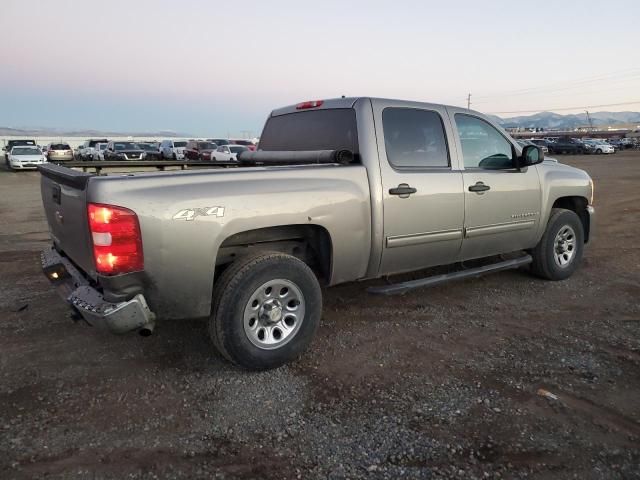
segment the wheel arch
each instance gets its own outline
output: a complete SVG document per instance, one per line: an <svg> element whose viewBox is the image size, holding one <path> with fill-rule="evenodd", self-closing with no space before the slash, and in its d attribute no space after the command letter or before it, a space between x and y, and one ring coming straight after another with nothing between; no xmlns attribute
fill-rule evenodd
<svg viewBox="0 0 640 480"><path fill-rule="evenodd" d="M577 214L581 221L584 232L584 242L588 244L590 229L590 218L587 209L588 202L587 198L580 196L564 196L556 199L551 208L561 208L572 211Z"/></svg>
<svg viewBox="0 0 640 480"><path fill-rule="evenodd" d="M311 267L321 284L326 285L330 284L333 270L333 245L331 235L325 227L315 224L294 224L266 227L238 232L226 238L219 247L216 258L216 278L231 263L237 258L245 255L258 253L262 251L276 251L289 254L298 258Z"/></svg>

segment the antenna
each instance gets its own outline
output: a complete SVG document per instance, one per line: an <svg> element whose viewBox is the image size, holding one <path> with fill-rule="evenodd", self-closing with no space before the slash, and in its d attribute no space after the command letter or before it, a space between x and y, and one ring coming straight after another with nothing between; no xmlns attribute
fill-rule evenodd
<svg viewBox="0 0 640 480"><path fill-rule="evenodd" d="M471 93L468 93L467 100L467 109L470 109L471 103Z"/></svg>

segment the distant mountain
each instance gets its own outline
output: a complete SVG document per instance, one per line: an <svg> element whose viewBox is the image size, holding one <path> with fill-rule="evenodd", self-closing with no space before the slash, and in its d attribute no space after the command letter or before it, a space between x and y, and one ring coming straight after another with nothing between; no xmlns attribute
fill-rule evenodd
<svg viewBox="0 0 640 480"><path fill-rule="evenodd" d="M45 137L125 137L129 136L136 137L191 137L191 134L169 131L130 132L105 131L88 129L83 130L63 129L55 129L43 127L26 127L18 128L4 127L0 126L0 136L22 136Z"/></svg>
<svg viewBox="0 0 640 480"><path fill-rule="evenodd" d="M541 128L552 129L573 129L579 126L590 125L586 113L561 115L553 112L541 112L532 115L507 118L502 118L494 115L490 116L503 127ZM590 112L591 119L594 126L630 123L636 123L640 124L640 112Z"/></svg>

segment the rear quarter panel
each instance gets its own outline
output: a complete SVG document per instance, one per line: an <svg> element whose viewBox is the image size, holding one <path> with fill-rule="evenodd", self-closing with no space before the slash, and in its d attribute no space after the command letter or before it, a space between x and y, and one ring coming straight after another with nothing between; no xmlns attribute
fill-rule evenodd
<svg viewBox="0 0 640 480"><path fill-rule="evenodd" d="M147 285L145 295L150 306L160 318L191 318L208 316L210 312L216 255L221 243L230 236L244 231L266 227L297 224L322 226L330 233L333 250L331 284L354 280L365 275L370 253L371 219L367 171L362 165L344 166L304 166L151 173L125 177L95 177L90 181L88 201L123 206L134 211L138 216L142 233ZM198 216L193 220L173 219L180 210L223 206L224 216Z"/></svg>

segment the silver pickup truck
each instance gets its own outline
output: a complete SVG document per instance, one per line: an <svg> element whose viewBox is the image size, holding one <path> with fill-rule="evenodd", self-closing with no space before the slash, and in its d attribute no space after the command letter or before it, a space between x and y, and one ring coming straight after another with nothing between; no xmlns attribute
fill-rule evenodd
<svg viewBox="0 0 640 480"><path fill-rule="evenodd" d="M56 165L40 166L42 196L53 244L42 256L44 272L84 320L120 334L131 330L150 335L157 319L207 318L212 343L229 360L250 369L274 368L296 357L308 346L320 322L322 306L321 287L439 266L467 263L451 273L369 288L372 293L391 294L452 279L527 265L536 276L552 280L567 279L578 267L593 226L593 182L585 172L544 158L539 146L521 146L491 120L477 112L452 106L372 98L344 98L306 102L272 111L265 125L257 152L242 153L238 166L98 175Z"/></svg>

